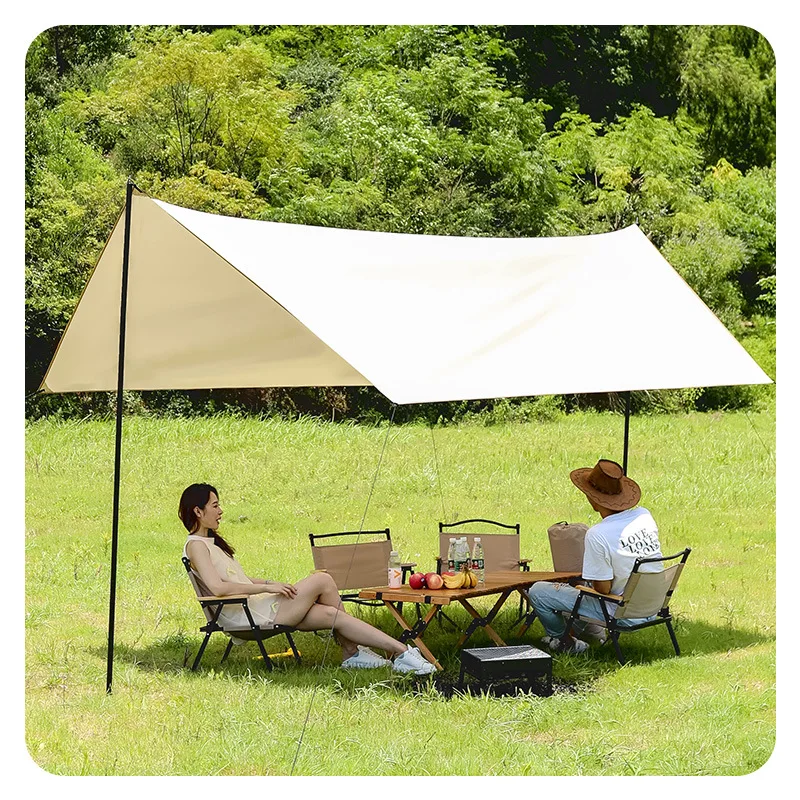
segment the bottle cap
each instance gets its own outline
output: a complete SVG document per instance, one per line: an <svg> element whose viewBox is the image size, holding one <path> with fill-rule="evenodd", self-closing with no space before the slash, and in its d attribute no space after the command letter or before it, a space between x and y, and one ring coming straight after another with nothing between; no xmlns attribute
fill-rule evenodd
<svg viewBox="0 0 800 800"><path fill-rule="evenodd" d="M481 537L475 537L474 540L475 542L479 542L481 541Z"/></svg>
<svg viewBox="0 0 800 800"><path fill-rule="evenodd" d="M398 551L392 550L390 553L390 555L398 555Z"/></svg>

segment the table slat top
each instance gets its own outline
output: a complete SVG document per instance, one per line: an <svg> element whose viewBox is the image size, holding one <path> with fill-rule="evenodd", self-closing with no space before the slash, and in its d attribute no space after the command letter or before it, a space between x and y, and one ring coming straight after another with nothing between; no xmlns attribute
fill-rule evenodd
<svg viewBox="0 0 800 800"><path fill-rule="evenodd" d="M443 588L434 590L429 588L413 589L406 584L398 588L391 588L387 586L365 588L358 592L361 599L382 599L398 602L407 602L440 605L446 605L454 601L499 593L503 591L527 587L538 581L558 581L565 582L570 579L582 577L579 572L505 571L486 574L484 584L473 588L451 589Z"/></svg>

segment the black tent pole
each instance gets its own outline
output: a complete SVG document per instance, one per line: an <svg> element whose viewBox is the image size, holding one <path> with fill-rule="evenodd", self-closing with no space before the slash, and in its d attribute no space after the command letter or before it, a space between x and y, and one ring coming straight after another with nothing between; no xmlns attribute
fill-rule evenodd
<svg viewBox="0 0 800 800"><path fill-rule="evenodd" d="M629 436L629 430L631 407L631 394L629 390L625 394L625 415L624 438L623 469L623 474L627 476L628 464Z"/></svg>
<svg viewBox="0 0 800 800"><path fill-rule="evenodd" d="M116 580L118 545L121 457L125 344L126 326L128 281L132 200L134 185L129 177L126 188L125 221L121 289L118 367L116 403L116 424L112 526L108 634L106 692L111 694L113 674Z"/></svg>

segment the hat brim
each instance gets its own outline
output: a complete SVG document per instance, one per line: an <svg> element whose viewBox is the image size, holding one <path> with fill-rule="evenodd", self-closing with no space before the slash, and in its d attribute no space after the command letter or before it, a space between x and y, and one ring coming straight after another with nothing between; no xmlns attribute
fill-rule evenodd
<svg viewBox="0 0 800 800"><path fill-rule="evenodd" d="M588 497L599 505L613 511L620 511L629 509L638 504L641 496L640 488L636 482L626 476L620 477L620 482L622 491L618 494L606 494L597 490L588 480L593 468L579 468L570 472L570 478L574 484L578 488Z"/></svg>

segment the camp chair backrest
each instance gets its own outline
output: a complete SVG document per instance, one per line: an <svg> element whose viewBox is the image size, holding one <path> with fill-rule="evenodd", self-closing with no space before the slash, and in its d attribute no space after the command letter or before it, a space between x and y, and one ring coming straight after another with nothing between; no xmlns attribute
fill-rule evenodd
<svg viewBox="0 0 800 800"><path fill-rule="evenodd" d="M587 525L583 523L569 523L562 521L548 527L548 534L553 563L553 570L559 572L582 572L583 564L585 536L588 529Z"/></svg>
<svg viewBox="0 0 800 800"><path fill-rule="evenodd" d="M486 520L466 520L468 521L445 524L440 522L439 552L443 565L443 571L446 571L450 537L466 537L470 553L472 553L475 536L480 537L484 552L484 567L486 572L520 570L520 544L519 525L507 525ZM516 531L513 533L496 533L497 527Z"/></svg>
<svg viewBox="0 0 800 800"><path fill-rule="evenodd" d="M668 605L668 596L674 589L683 569L684 563L677 563L668 568L658 572L645 572L635 571L631 573L623 592L624 604L616 609L615 617L619 619L624 618L631 619L651 617Z"/></svg>
<svg viewBox="0 0 800 800"><path fill-rule="evenodd" d="M386 585L388 580L387 565L392 547L391 540L385 538L380 541L360 541L346 544L328 545L317 545L312 542L311 548L315 569L327 571L333 578L339 591Z"/></svg>
<svg viewBox="0 0 800 800"><path fill-rule="evenodd" d="M206 597L213 596L213 594L204 583L198 574L192 569L190 560L186 557L183 557L182 560L187 571L188 577L197 597ZM208 622L212 621L215 608L207 606L203 606L203 611Z"/></svg>

